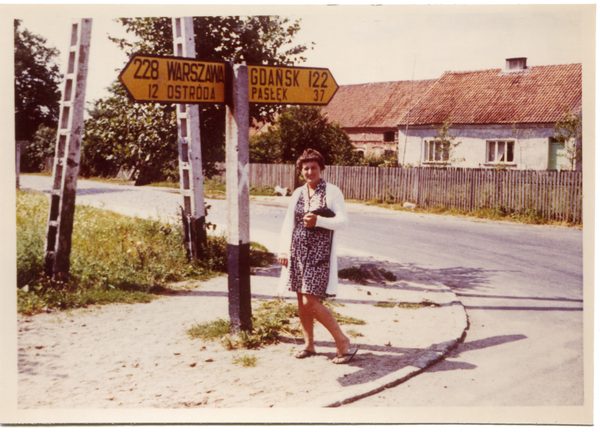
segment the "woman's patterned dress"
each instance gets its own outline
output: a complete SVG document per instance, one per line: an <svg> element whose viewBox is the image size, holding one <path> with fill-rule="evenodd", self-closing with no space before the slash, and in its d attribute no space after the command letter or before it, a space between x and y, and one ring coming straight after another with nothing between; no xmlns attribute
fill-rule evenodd
<svg viewBox="0 0 600 432"><path fill-rule="evenodd" d="M317 296L321 298L332 297L326 293L329 280L331 248L333 231L322 228L306 228L303 222L304 215L311 211L326 207L326 181L321 179L312 196L309 196L308 187L304 187L295 207L295 226L292 237L292 242L289 263L289 272L288 290Z"/></svg>

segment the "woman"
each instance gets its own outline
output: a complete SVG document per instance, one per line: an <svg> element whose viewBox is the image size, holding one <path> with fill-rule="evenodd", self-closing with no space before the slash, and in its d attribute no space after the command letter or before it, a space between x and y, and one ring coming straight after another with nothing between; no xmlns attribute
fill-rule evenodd
<svg viewBox="0 0 600 432"><path fill-rule="evenodd" d="M334 338L336 345L336 356L332 361L336 364L345 364L350 362L356 353L356 348L350 349L350 340L341 330L331 311L321 303L320 299L336 296L337 290L337 262L336 245L334 232L345 227L347 223L347 217L343 195L339 188L324 181L321 177L321 173L325 168L324 158L318 151L307 148L297 161L296 166L307 183L293 192L283 225L278 260L283 267L280 291L287 289L297 293L299 315L305 342L304 348L296 354L296 358L302 359L316 354L314 342L314 323L315 319L325 326Z"/></svg>

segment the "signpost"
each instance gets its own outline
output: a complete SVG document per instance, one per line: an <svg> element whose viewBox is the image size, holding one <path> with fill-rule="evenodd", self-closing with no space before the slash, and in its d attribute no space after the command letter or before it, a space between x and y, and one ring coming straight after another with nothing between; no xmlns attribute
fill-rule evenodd
<svg viewBox="0 0 600 432"><path fill-rule="evenodd" d="M288 67L278 66L248 65L249 79L249 102L263 104L292 104L327 105L339 87L328 69L322 68Z"/></svg>
<svg viewBox="0 0 600 432"><path fill-rule="evenodd" d="M199 61L184 57L172 57L136 54L132 57L119 76L120 81L131 97L138 102L179 103L178 117L180 134L180 165L182 176L181 181L186 184L188 164L184 163L188 157L185 149L190 148L186 136L200 128L196 126L190 131L191 108L202 103L226 104L226 131L228 230L228 295L231 326L234 331L251 330L251 322L249 212L249 104L318 105L327 105L339 87L328 68L316 68L255 65L236 65L228 66L224 63ZM193 41L193 34L186 36L184 30L192 31L193 25L190 18L174 18L174 38L178 55L192 55L191 44L187 51L183 49L183 41ZM199 223L204 224L204 216L199 210L197 217ZM201 173L201 166L193 167L192 171ZM182 186L185 194L190 186ZM183 120L187 121L186 128L182 124ZM193 177L201 178L199 173Z"/></svg>
<svg viewBox="0 0 600 432"><path fill-rule="evenodd" d="M202 244L206 238L198 103L226 104L227 201L228 205L228 293L230 317L233 331L251 330L249 211L249 104L326 105L338 90L338 85L328 69L299 67L252 65L228 65L224 62L208 62L195 60L195 49L192 17L173 18L173 39L177 57L135 54L119 75L119 80L134 101L148 103L179 103L177 112L181 186L184 203L184 238L187 234L186 248L197 258ZM91 28L91 18L72 25L70 56L64 89L62 95L50 210L46 240L44 268L47 274L55 279L66 280L68 276L77 176L79 163Z"/></svg>
<svg viewBox="0 0 600 432"><path fill-rule="evenodd" d="M153 102L190 104L203 103L225 103L225 62L204 62L184 57L158 56L142 54L134 54L120 74L119 79L131 98L138 102Z"/></svg>

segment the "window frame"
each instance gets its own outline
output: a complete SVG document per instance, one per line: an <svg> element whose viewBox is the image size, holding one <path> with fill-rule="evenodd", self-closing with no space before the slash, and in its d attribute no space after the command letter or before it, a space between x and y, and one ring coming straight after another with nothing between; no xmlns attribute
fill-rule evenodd
<svg viewBox="0 0 600 432"><path fill-rule="evenodd" d="M490 140L486 140L485 153L485 165L499 165L516 166L515 153L516 141L508 139L494 139ZM491 145L494 145L493 159L490 158L491 154ZM500 144L502 144L502 152L500 155ZM512 160L507 160L508 156L512 156ZM503 158L506 160L499 160Z"/></svg>
<svg viewBox="0 0 600 432"><path fill-rule="evenodd" d="M423 149L423 164L440 165L450 165L450 151L445 155L447 159L443 159L444 155L442 148L442 144L441 140L431 139L425 139ZM432 153L432 143L438 151L434 150L435 153ZM435 158L439 155L439 159ZM429 159L431 155L433 158Z"/></svg>

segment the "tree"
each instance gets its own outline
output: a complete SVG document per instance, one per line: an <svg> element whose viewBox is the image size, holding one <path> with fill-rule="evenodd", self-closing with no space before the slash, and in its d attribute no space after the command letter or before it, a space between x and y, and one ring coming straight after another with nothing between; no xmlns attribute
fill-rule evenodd
<svg viewBox="0 0 600 432"><path fill-rule="evenodd" d="M300 55L307 49L303 44L289 47L300 28L299 21L291 22L287 19L269 16L252 16L248 17L194 17L194 29L196 48L196 58L207 61L230 61L236 63L244 62L272 65L291 65L298 61L307 60ZM133 42L124 39L110 38L129 55L137 53L150 53L160 55L173 55L173 44L171 18L120 18L121 23L138 38ZM225 160L225 107L221 105L200 105L200 133L202 144L202 160L206 170L213 162ZM271 121L282 106L266 105L252 105L250 109L251 121ZM161 109L168 111L175 108L171 105L165 105Z"/></svg>
<svg viewBox="0 0 600 432"><path fill-rule="evenodd" d="M564 111L564 115L563 119L557 122L554 127L555 134L554 135L555 139L564 146L566 155L571 165L571 170L575 170L580 165L582 158L582 148L581 144L582 132L582 122L581 113L572 113L567 105L563 107Z"/></svg>
<svg viewBox="0 0 600 432"><path fill-rule="evenodd" d="M86 128L91 128L86 133L85 153L86 163L90 168L96 164L102 162L96 170L103 171L110 168L113 160L134 165L133 155L137 155L137 165L143 160L155 174L166 161L166 154L172 150L177 151L177 138L174 120L175 107L171 104L142 105L126 99L119 83L115 82L111 91L114 95L97 103L90 112L93 120L86 123ZM298 21L291 23L286 19L267 16L248 17L194 17L194 28L197 59L208 61L225 61L254 63L272 65L290 65L297 61L305 61L301 54L307 49L303 44L286 48L300 29ZM126 39L110 38L130 56L136 53L163 55L173 55L173 50L171 18L123 18L119 21L137 38L133 42ZM213 162L225 160L225 107L221 105L200 105L202 156L205 173L211 168ZM156 142L148 139L148 133L139 138L135 133L143 133L148 125L159 121L164 123L155 127L163 131L155 136L161 136L169 142L163 142L162 152L147 151L148 147L154 148ZM249 113L254 120L272 120L281 107L269 105L252 105ZM115 111L126 116L127 120L119 120L114 117ZM94 154L96 145L103 155L99 160ZM125 122L128 127L124 133Z"/></svg>
<svg viewBox="0 0 600 432"><path fill-rule="evenodd" d="M60 95L59 84L63 78L55 61L60 52L55 48L45 46L47 40L41 36L33 34L26 29L20 31L21 20L14 20L15 56L15 120L16 140L31 140L41 124L51 128L56 128L58 120L60 103Z"/></svg>
<svg viewBox="0 0 600 432"><path fill-rule="evenodd" d="M93 106L88 109L89 118L85 120L81 161L81 175L86 176L112 176L120 167L134 168L137 173L138 184L177 178L178 172L176 167L177 155L177 128L174 110L165 108L158 104L139 104L131 102L120 85L114 84L108 89L112 96L94 101Z"/></svg>
<svg viewBox="0 0 600 432"><path fill-rule="evenodd" d="M327 164L336 165L354 165L358 163L359 157L354 151L350 140L346 132L336 123L329 123L323 115L319 107L307 106L292 106L281 114L267 132L252 137L250 145L250 161L258 163L294 163L306 148L312 148L322 153Z"/></svg>
<svg viewBox="0 0 600 432"><path fill-rule="evenodd" d="M53 128L41 124L31 139L31 143L28 145L27 150L23 157L21 165L21 170L24 172L39 172L43 170L45 166L45 158L54 156L57 130Z"/></svg>
<svg viewBox="0 0 600 432"><path fill-rule="evenodd" d="M438 134L433 137L440 142L436 144L436 152L441 152L441 161L459 162L460 160L454 157L454 152L457 146L461 145L461 141L458 141L456 136L450 135L450 131L452 124L449 114L445 119L442 125L434 126Z"/></svg>

